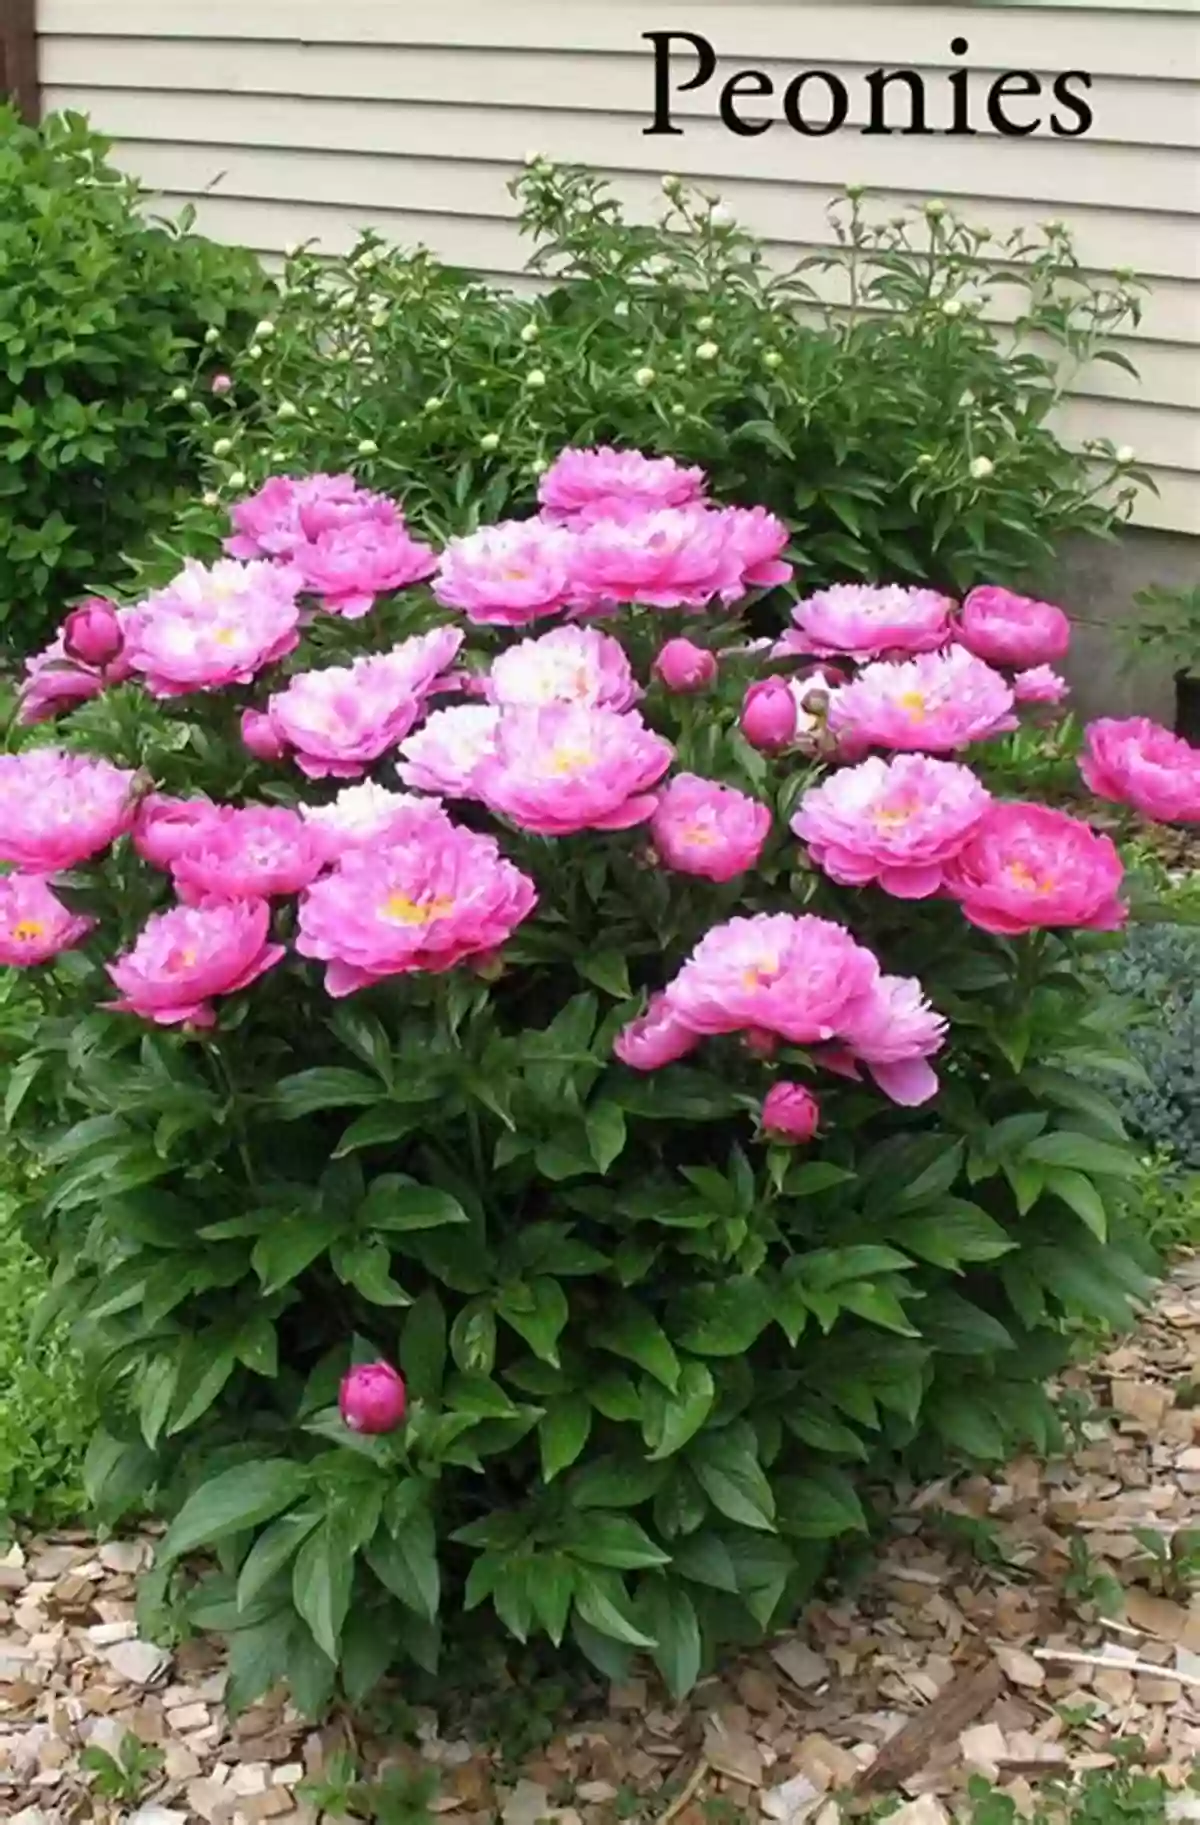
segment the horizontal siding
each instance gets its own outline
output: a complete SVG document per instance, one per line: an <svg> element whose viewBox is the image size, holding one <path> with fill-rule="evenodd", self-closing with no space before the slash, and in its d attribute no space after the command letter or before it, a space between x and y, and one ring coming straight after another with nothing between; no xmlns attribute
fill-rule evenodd
<svg viewBox="0 0 1200 1825"><path fill-rule="evenodd" d="M1054 216L1070 224L1084 267L1098 275L1131 266L1154 284L1141 325L1123 344L1140 378L1104 364L1078 377L1058 421L1071 442L1102 436L1133 446L1162 491L1139 502L1139 521L1200 532L1200 53L1195 22L1168 11L1118 8L811 5L788 0L696 6L661 0L651 19L642 5L596 1L450 3L430 9L373 0L85 0L38 0L45 105L84 110L167 209L194 201L204 231L275 257L290 241L315 240L327 251L345 250L363 227L515 284L525 259L505 181L530 150L609 174L636 216L661 208L661 167L717 187L740 221L765 239L771 260L787 263L832 244L827 203L846 182L865 184L882 214L935 193L997 236ZM1081 65L1093 74L1094 127L1084 139L1002 139L981 122L974 138L860 136L868 68L917 68L926 80L930 124L946 120L951 37L969 37L974 119L995 71L1023 66L1048 75ZM839 73L852 95L851 126L827 139L801 139L782 124L755 138L737 138L710 117L721 80L750 60L782 88L799 67L819 67ZM712 85L674 100L681 137L647 138L652 69L642 32L673 28L707 35L723 59Z"/></svg>

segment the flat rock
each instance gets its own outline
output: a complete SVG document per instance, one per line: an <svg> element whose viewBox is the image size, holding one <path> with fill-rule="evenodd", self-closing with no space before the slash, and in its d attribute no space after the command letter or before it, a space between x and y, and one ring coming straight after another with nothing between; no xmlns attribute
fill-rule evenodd
<svg viewBox="0 0 1200 1825"><path fill-rule="evenodd" d="M115 1673L124 1681L139 1686L147 1686L167 1670L171 1657L169 1651L137 1638L118 1642L101 1650L103 1657Z"/></svg>

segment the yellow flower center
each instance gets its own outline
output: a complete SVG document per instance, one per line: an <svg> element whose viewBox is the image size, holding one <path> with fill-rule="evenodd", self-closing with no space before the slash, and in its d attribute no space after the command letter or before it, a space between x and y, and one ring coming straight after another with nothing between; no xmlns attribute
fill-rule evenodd
<svg viewBox="0 0 1200 1825"><path fill-rule="evenodd" d="M547 771L558 776L565 776L581 771L593 763L594 751L587 747L572 747L564 745L553 749L547 758Z"/></svg>
<svg viewBox="0 0 1200 1825"><path fill-rule="evenodd" d="M19 942L31 942L44 936L46 931L45 923L35 919L24 919L17 922L13 930L13 936Z"/></svg>
<svg viewBox="0 0 1200 1825"><path fill-rule="evenodd" d="M910 691L900 695L898 702L899 706L908 712L910 719L915 722L920 722L925 719L927 707L924 694L918 691Z"/></svg>
<svg viewBox="0 0 1200 1825"><path fill-rule="evenodd" d="M510 566L501 570L501 580L509 582L522 582L527 580L528 572L524 569Z"/></svg>
<svg viewBox="0 0 1200 1825"><path fill-rule="evenodd" d="M441 896L417 902L403 894L397 893L389 896L380 909L380 915L392 922L408 926L424 926L447 915L456 904L452 896Z"/></svg>
<svg viewBox="0 0 1200 1825"><path fill-rule="evenodd" d="M713 827L694 824L685 829L682 834L685 841L695 846L706 847L713 846L717 841L717 834Z"/></svg>
<svg viewBox="0 0 1200 1825"><path fill-rule="evenodd" d="M196 964L198 953L196 947L186 947L175 951L168 957L166 967L173 974L192 967Z"/></svg>
<svg viewBox="0 0 1200 1825"><path fill-rule="evenodd" d="M906 823L912 816L917 807L911 800L902 803L878 807L874 813L874 822L880 828L894 827Z"/></svg>
<svg viewBox="0 0 1200 1825"><path fill-rule="evenodd" d="M1057 884L1053 876L1038 877L1024 862L1017 860L1007 865L1006 873L1015 884L1023 888L1043 894L1052 892Z"/></svg>
<svg viewBox="0 0 1200 1825"><path fill-rule="evenodd" d="M776 954L768 954L746 968L743 972L743 984L747 989L769 986L777 979L780 973L780 960Z"/></svg>
<svg viewBox="0 0 1200 1825"><path fill-rule="evenodd" d="M236 637L235 629L227 626L223 626L216 629L213 637L216 644L227 647L234 644Z"/></svg>

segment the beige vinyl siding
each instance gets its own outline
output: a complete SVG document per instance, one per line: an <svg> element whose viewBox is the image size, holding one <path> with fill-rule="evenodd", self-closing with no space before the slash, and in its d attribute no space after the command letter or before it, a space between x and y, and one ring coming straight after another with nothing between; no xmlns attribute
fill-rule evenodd
<svg viewBox="0 0 1200 1825"><path fill-rule="evenodd" d="M1139 501L1141 523L1200 532L1200 19L1134 5L972 6L803 4L803 0L729 0L726 5L630 4L625 0L452 0L428 8L403 0L38 0L45 106L82 109L117 142L117 157L173 209L191 200L206 231L276 255L291 241L315 239L329 251L345 249L364 226L508 282L518 282L524 256L505 182L530 150L611 173L635 213L657 208L662 169L710 182L783 263L831 243L826 204L846 182L868 185L884 210L936 194L973 220L1000 232L1056 216L1072 226L1084 264L1097 274L1131 266L1154 284L1141 326L1125 342L1140 381L1105 363L1076 378L1059 422L1072 442L1102 435L1133 446L1162 491ZM850 125L826 138L800 138L782 123L753 139L729 134L713 116L722 79L748 63L769 73L778 93L801 67L840 74L852 97ZM982 100L994 72L1089 70L1095 123L1086 137L1005 139L987 127ZM862 137L868 69L905 66L924 75L931 126L949 121L950 39L961 33L970 40L975 137ZM709 37L721 58L717 76L704 89L673 98L681 137L645 137L653 95L648 30L685 30ZM743 109L757 119L779 108L769 100Z"/></svg>

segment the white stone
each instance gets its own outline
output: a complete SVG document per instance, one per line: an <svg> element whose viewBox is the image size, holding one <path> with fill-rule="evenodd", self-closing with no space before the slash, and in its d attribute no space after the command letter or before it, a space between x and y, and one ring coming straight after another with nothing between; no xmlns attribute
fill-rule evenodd
<svg viewBox="0 0 1200 1825"><path fill-rule="evenodd" d="M103 1657L119 1677L132 1684L144 1686L148 1685L166 1670L171 1658L170 1652L151 1643L135 1638L116 1643L101 1650Z"/></svg>
<svg viewBox="0 0 1200 1825"><path fill-rule="evenodd" d="M97 1646L108 1646L116 1643L135 1639L137 1635L137 1623L128 1619L94 1624L89 1626L86 1631L89 1639Z"/></svg>
<svg viewBox="0 0 1200 1825"><path fill-rule="evenodd" d="M762 1793L759 1800L760 1809L764 1816L780 1825L799 1825L809 1814L815 1803L821 1799L822 1793L806 1775L800 1773L781 1785Z"/></svg>
<svg viewBox="0 0 1200 1825"><path fill-rule="evenodd" d="M147 1562L148 1550L144 1542L137 1540L122 1541L116 1540L102 1544L99 1549L99 1557L102 1564L107 1570L121 1574L133 1574L139 1572Z"/></svg>
<svg viewBox="0 0 1200 1825"><path fill-rule="evenodd" d="M129 1816L128 1825L189 1825L188 1813L166 1807L151 1801Z"/></svg>

